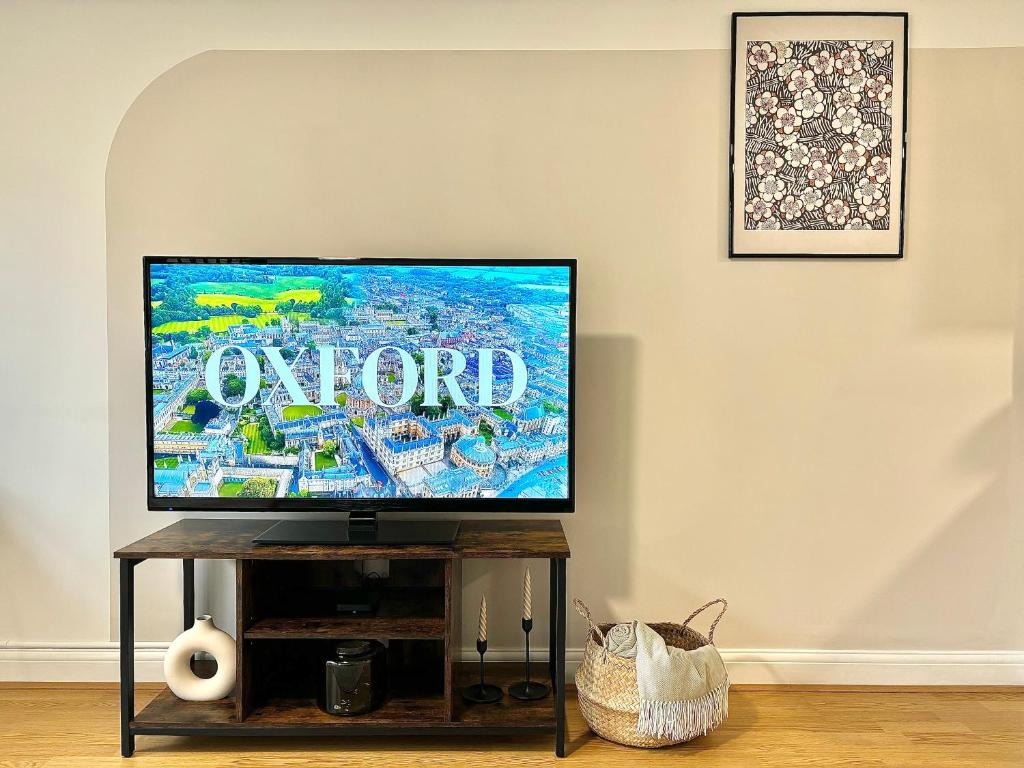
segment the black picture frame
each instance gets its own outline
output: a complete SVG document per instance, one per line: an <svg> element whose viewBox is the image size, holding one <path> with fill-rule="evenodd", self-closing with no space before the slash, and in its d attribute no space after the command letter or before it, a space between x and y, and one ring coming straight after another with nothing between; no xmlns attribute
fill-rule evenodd
<svg viewBox="0 0 1024 768"><path fill-rule="evenodd" d="M733 260L753 259L794 260L816 259L857 260L898 260L904 258L907 153L909 62L909 12L835 11L809 11L801 12L767 11L763 12L735 12L731 14L729 150L728 161L728 259ZM766 252L760 253L736 252L735 245L736 125L737 51L737 32L739 19L758 17L881 17L902 19L903 64L901 97L903 101L899 140L901 146L898 233L898 246L896 252L889 253L827 252ZM840 35L836 36L841 39L847 39Z"/></svg>
<svg viewBox="0 0 1024 768"><path fill-rule="evenodd" d="M243 512L263 512L376 513L382 512L487 513L573 513L575 509L575 425L577 259L573 259L355 258L338 259L311 257L199 257L146 255L142 259L142 291L145 343L147 506L150 511ZM439 498L350 499L336 498L282 498L260 499L159 496L155 494L152 339L152 307L150 303L150 265L167 263L202 264L304 264L357 266L362 265L521 267L532 266L564 267L569 269L568 439L567 460L568 484L567 497L563 499Z"/></svg>

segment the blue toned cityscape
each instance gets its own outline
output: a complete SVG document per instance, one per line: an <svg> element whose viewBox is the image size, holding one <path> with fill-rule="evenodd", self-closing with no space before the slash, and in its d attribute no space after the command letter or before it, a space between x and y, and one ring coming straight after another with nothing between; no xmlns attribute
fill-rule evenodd
<svg viewBox="0 0 1024 768"><path fill-rule="evenodd" d="M570 306L570 269L560 265L487 266L343 263L167 263L149 264L151 343L154 496L173 498L485 498L564 499L568 498Z"/></svg>

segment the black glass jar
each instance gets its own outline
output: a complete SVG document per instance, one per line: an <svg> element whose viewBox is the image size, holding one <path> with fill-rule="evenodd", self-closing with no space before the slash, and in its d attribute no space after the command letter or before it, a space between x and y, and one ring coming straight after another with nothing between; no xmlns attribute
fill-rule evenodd
<svg viewBox="0 0 1024 768"><path fill-rule="evenodd" d="M387 690L387 667L385 649L381 643L373 640L347 640L332 644L330 654L324 663L324 671L318 698L321 709L332 715L357 715L372 711L384 703Z"/></svg>

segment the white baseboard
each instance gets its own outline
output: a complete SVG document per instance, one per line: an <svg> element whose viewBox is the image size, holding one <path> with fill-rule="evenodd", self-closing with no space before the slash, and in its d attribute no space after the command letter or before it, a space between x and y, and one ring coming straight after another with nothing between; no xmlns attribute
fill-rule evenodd
<svg viewBox="0 0 1024 768"><path fill-rule="evenodd" d="M732 682L738 684L844 685L1024 685L1024 651L859 651L722 649ZM118 681L118 643L5 643L0 646L0 681L74 682ZM135 673L137 682L158 682L163 680L162 662L167 642L141 642L136 644ZM498 648L487 651L488 661L521 661L522 649ZM582 658L581 647L566 650L567 675L571 677ZM462 651L463 660L474 661L479 658L474 648L468 647ZM537 649L537 661L547 660L546 649Z"/></svg>
<svg viewBox="0 0 1024 768"><path fill-rule="evenodd" d="M729 671L730 681L736 684L822 685L921 685L1024 685L1024 652L1016 651L897 651L720 649ZM491 661L522 661L522 649L489 649L486 657ZM572 676L583 655L582 648L566 649L567 675ZM474 661L480 659L475 649L463 649L463 660ZM538 660L547 658L546 650L540 650Z"/></svg>
<svg viewBox="0 0 1024 768"><path fill-rule="evenodd" d="M9 643L0 644L0 681L55 682L107 682L120 680L118 642L75 643ZM135 648L135 676L137 682L163 682L163 660L169 642L137 642Z"/></svg>
<svg viewBox="0 0 1024 768"><path fill-rule="evenodd" d="M722 654L728 668L731 682L739 684L927 686L1024 685L1024 651L856 651L722 649Z"/></svg>

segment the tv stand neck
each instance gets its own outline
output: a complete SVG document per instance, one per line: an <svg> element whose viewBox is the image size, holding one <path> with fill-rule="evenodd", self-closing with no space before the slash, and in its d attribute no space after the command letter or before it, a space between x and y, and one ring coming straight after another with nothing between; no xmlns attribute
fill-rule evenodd
<svg viewBox="0 0 1024 768"><path fill-rule="evenodd" d="M348 524L350 531L373 535L378 531L378 519L376 511L361 511L349 513Z"/></svg>
<svg viewBox="0 0 1024 768"><path fill-rule="evenodd" d="M451 545L458 533L459 521L431 520L400 521L378 520L375 512L360 512L346 520L289 520L277 522L254 538L252 542L262 545L411 545L418 544Z"/></svg>

